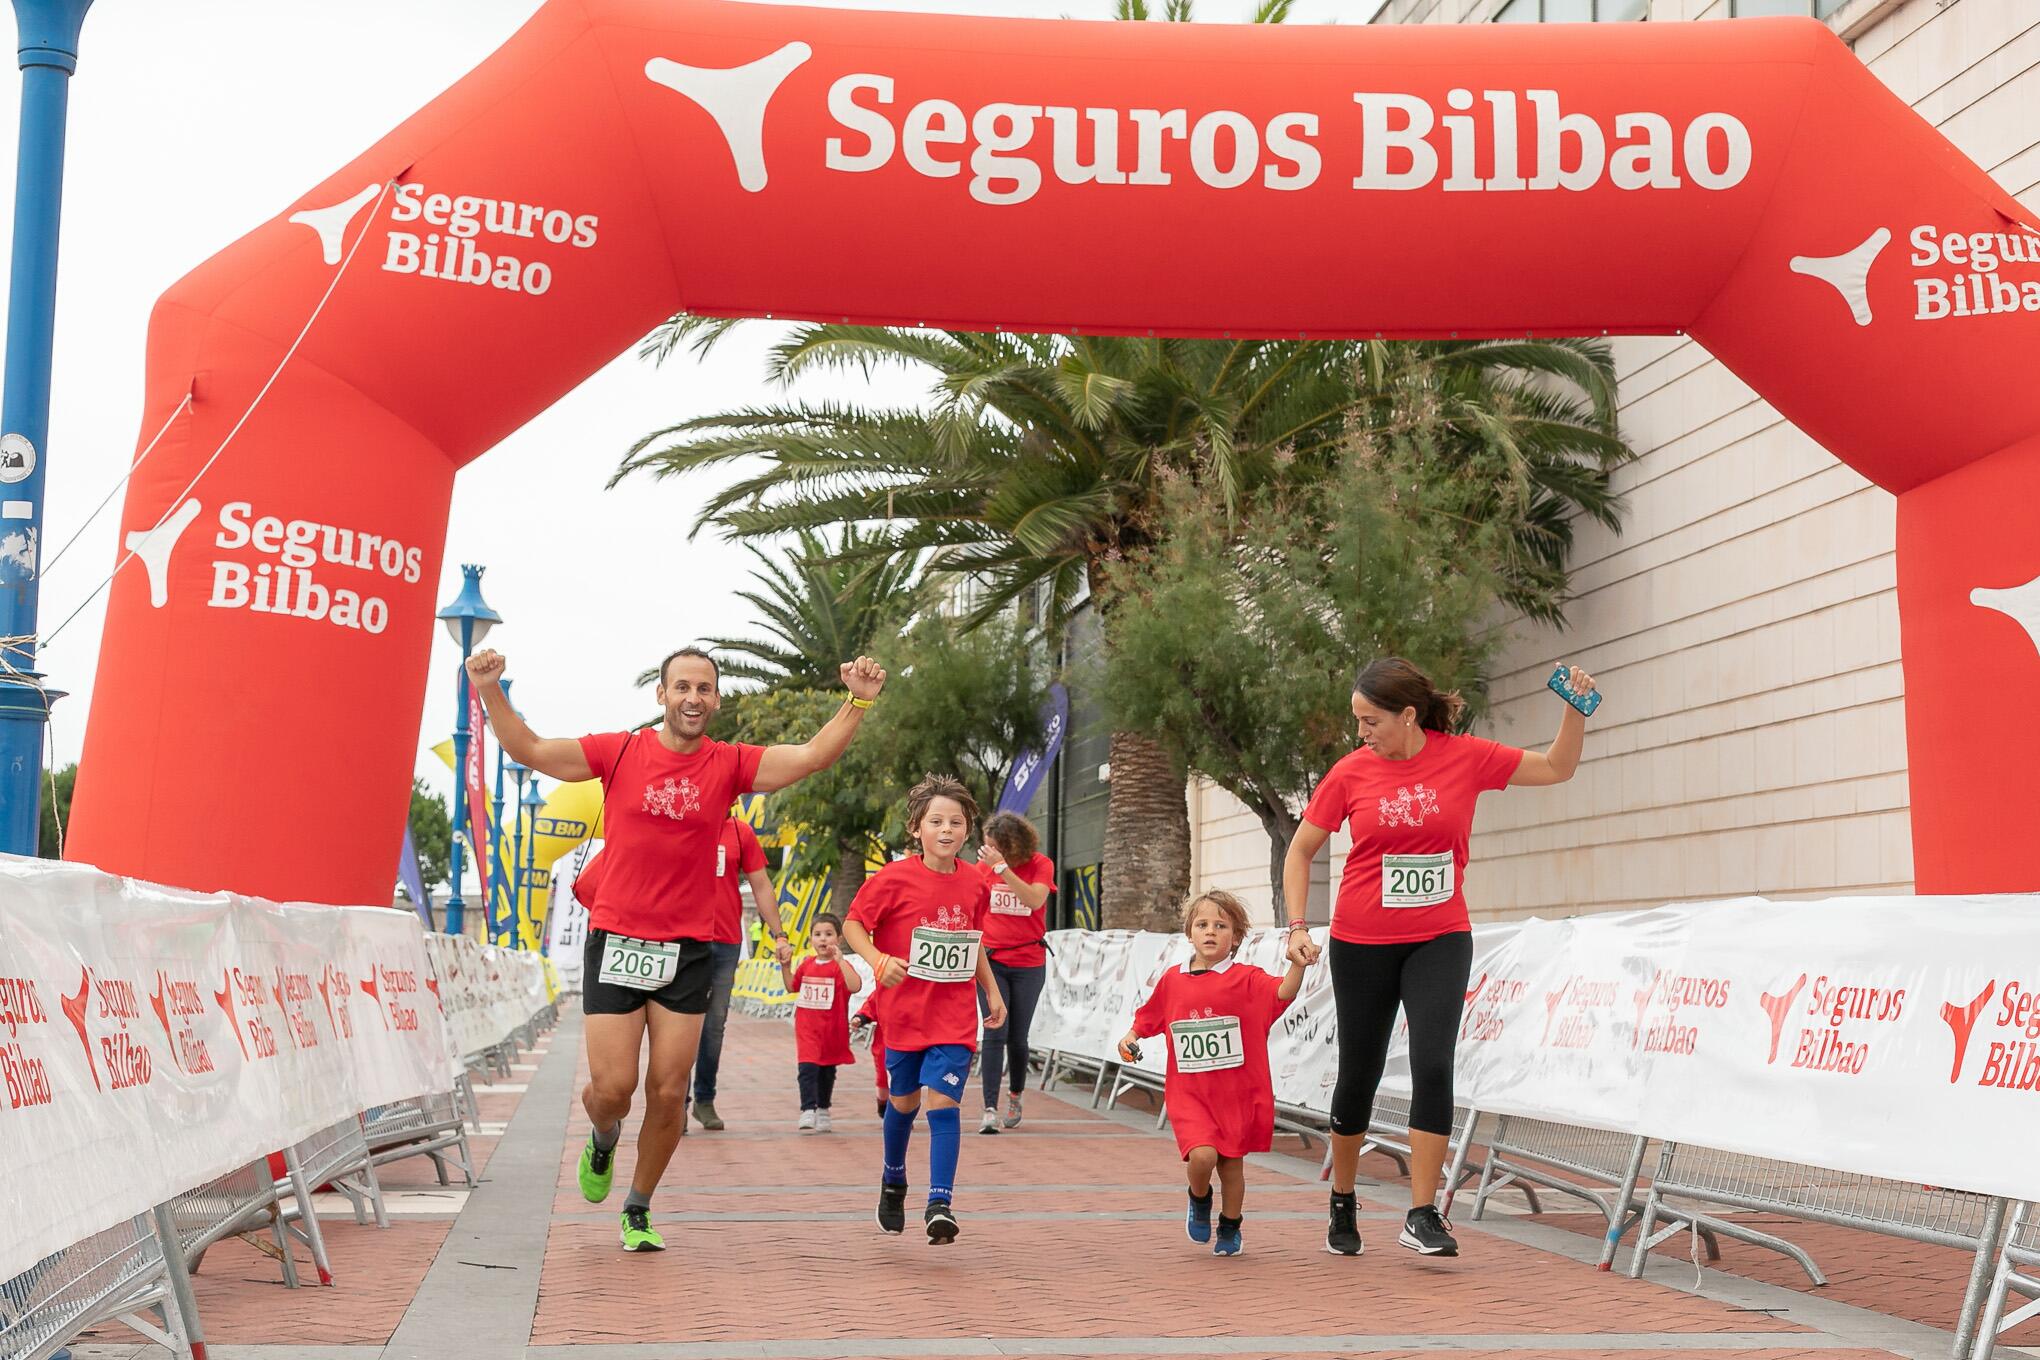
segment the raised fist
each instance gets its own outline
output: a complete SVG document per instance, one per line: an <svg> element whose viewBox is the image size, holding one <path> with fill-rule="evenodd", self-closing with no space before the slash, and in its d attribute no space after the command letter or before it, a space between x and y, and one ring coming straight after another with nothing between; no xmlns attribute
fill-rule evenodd
<svg viewBox="0 0 2040 1360"><path fill-rule="evenodd" d="M881 692L887 677L887 672L869 657L860 656L856 660L842 664L838 670L846 687L855 698L868 701L875 700Z"/></svg>
<svg viewBox="0 0 2040 1360"><path fill-rule="evenodd" d="M470 681L478 685L498 683L506 670L506 660L501 654L492 649L485 648L471 655L465 664Z"/></svg>

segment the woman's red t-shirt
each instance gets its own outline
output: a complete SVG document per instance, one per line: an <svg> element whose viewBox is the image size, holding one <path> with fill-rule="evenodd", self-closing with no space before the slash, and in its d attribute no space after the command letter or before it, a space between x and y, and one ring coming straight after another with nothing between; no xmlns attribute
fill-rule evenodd
<svg viewBox="0 0 2040 1360"><path fill-rule="evenodd" d="M985 919L984 945L995 963L1010 968L1044 966L1046 959L1044 944L1047 898L1040 907L1028 909L1000 874L981 862L976 866L985 877L989 893L988 913ZM1047 885L1053 893L1057 870L1051 858L1037 852L1026 863L1010 865L1015 876L1029 885Z"/></svg>
<svg viewBox="0 0 2040 1360"><path fill-rule="evenodd" d="M1349 825L1352 839L1331 922L1331 937L1350 943L1399 943L1420 941L1471 928L1464 886L1470 828L1479 794L1507 786L1524 752L1483 738L1426 731L1424 748L1408 760L1389 760L1364 747L1341 759L1320 783L1302 816L1326 832Z"/></svg>
<svg viewBox="0 0 2040 1360"><path fill-rule="evenodd" d="M906 961L911 955L913 934L918 926L940 931L983 931L989 896L983 875L968 863L957 863L953 872L942 874L928 868L919 855L889 863L861 886L848 917L869 931L878 950ZM893 988L879 987L875 1011L889 1051L911 1052L949 1043L975 1048L978 1032L977 989L972 981L938 982L910 976Z"/></svg>
<svg viewBox="0 0 2040 1360"><path fill-rule="evenodd" d="M668 750L653 730L583 736L579 743L595 775L603 781L605 840L598 889L588 903L591 927L633 937L661 941L717 938L717 908L724 885L717 878L718 845L736 796L752 790L765 748L705 739L694 752L682 754Z"/></svg>
<svg viewBox="0 0 2040 1360"><path fill-rule="evenodd" d="M824 962L812 955L795 968L793 993L796 999L795 1026L798 1062L830 1066L847 1065L855 1061L849 1045L850 967L839 961Z"/></svg>

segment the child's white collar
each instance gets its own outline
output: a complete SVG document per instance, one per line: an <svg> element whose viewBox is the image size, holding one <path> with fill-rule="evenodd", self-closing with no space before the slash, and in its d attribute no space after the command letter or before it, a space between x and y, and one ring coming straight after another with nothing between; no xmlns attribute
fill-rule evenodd
<svg viewBox="0 0 2040 1360"><path fill-rule="evenodd" d="M1204 971L1223 973L1233 965L1236 959L1232 956L1228 956ZM1198 970L1193 969L1192 964L1196 961L1193 953L1193 958L1181 965L1181 972L1188 974Z"/></svg>

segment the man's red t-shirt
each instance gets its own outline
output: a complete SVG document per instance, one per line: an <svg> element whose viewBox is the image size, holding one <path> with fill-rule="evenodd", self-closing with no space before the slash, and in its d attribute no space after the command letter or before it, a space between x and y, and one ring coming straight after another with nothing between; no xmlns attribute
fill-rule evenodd
<svg viewBox="0 0 2040 1360"><path fill-rule="evenodd" d="M849 917L869 931L878 950L907 962L913 955L913 935L918 927L943 932L983 932L990 894L982 874L969 864L959 863L947 875L930 870L919 855L889 863L864 883L853 903ZM914 1052L938 1045L961 1044L975 1049L978 1030L977 989L972 981L933 981L911 975L894 988L878 988L876 1013L888 1051Z"/></svg>
<svg viewBox="0 0 2040 1360"><path fill-rule="evenodd" d="M1161 1036L1169 1042L1165 1096L1180 1150L1185 1157L1197 1146L1212 1146L1220 1156L1237 1157L1271 1149L1275 1111L1267 1043L1269 1030L1289 1004L1278 996L1281 979L1257 967L1226 959L1219 967L1193 972L1186 965L1164 972L1150 998L1135 1013L1131 1029L1142 1038ZM1221 1031L1216 1042L1207 1039L1195 1050L1209 1061L1215 1053L1219 1062L1237 1061L1237 1065L1185 1072L1179 1070L1179 1047L1169 1027L1180 1022L1208 1033L1228 1019L1236 1021L1229 1036Z"/></svg>
<svg viewBox="0 0 2040 1360"><path fill-rule="evenodd" d="M746 875L766 869L767 861L756 834L745 820L732 816L724 824L719 837L715 867L718 898L713 940L725 943L741 943L743 939L741 886ZM775 914L775 903L759 903L760 912L769 919Z"/></svg>
<svg viewBox="0 0 2040 1360"><path fill-rule="evenodd" d="M1523 751L1482 738L1426 731L1424 748L1408 760L1388 760L1363 747L1342 758L1320 783L1302 816L1327 832L1349 823L1353 842L1344 869L1331 924L1331 937L1350 943L1404 943L1471 929L1464 885L1470 828L1480 793L1506 787L1521 762Z"/></svg>
<svg viewBox="0 0 2040 1360"><path fill-rule="evenodd" d="M850 967L839 961L823 962L812 955L794 969L795 1023L798 1062L830 1066L847 1065L855 1061L849 1045Z"/></svg>
<svg viewBox="0 0 2040 1360"><path fill-rule="evenodd" d="M1043 945L1047 898L1039 908L1028 909L1000 874L981 862L977 867L985 877L990 895L985 927L984 945L995 963L1010 969L1045 965L1046 955ZM1052 859L1036 852L1025 864L1010 865L1015 876L1025 883L1049 886L1052 894L1057 873Z"/></svg>
<svg viewBox="0 0 2040 1360"><path fill-rule="evenodd" d="M667 749L653 730L583 736L579 745L597 777L603 780L605 841L598 891L588 903L591 927L649 940L714 939L719 887L716 874L719 840L736 796L753 788L764 747L704 739L695 751L683 755Z"/></svg>

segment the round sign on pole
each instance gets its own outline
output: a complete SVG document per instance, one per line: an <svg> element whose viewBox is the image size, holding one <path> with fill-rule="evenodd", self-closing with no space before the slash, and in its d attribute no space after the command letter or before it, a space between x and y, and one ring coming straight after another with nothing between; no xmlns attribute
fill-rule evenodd
<svg viewBox="0 0 2040 1360"><path fill-rule="evenodd" d="M0 483L12 484L23 481L33 473L37 459L36 449L32 442L23 435L10 433L0 437Z"/></svg>

